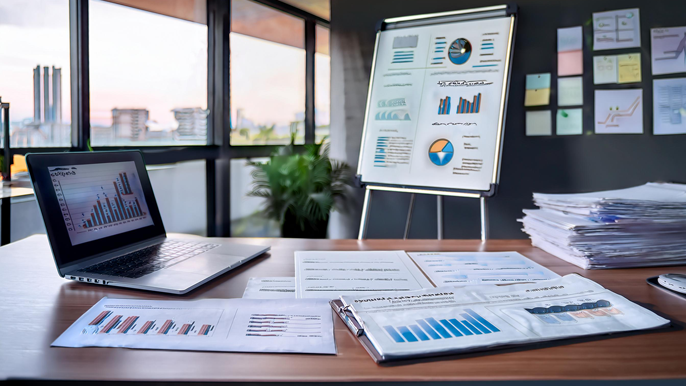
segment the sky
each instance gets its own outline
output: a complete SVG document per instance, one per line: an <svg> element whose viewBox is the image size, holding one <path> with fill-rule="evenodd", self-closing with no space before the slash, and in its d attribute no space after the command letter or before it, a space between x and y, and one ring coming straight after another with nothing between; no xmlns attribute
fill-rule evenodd
<svg viewBox="0 0 686 386"><path fill-rule="evenodd" d="M93 125L110 126L112 108L148 108L151 120L157 122L157 129L170 129L176 124L171 109L185 107L207 108L207 26L97 0L89 0L90 25L90 88L91 120ZM0 96L11 103L11 121L33 117L33 68L38 65L62 67L62 93L64 122L70 121L68 0L0 0L0 76ZM286 125L304 111L305 87L305 57L304 50L231 32L231 77L232 119L234 123L237 108L244 108L244 117L258 124ZM317 124L328 123L328 106L329 84L317 86L317 109L327 113ZM329 56L317 54L317 80L328 78Z"/></svg>

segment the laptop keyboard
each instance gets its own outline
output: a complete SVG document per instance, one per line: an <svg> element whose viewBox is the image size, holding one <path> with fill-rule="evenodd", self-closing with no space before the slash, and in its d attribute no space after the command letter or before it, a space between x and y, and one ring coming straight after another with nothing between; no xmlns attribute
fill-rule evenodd
<svg viewBox="0 0 686 386"><path fill-rule="evenodd" d="M152 246L100 263L90 266L79 271L80 272L130 278L139 278L159 270L172 266L199 254L220 246L220 244L215 244L167 240L160 244Z"/></svg>

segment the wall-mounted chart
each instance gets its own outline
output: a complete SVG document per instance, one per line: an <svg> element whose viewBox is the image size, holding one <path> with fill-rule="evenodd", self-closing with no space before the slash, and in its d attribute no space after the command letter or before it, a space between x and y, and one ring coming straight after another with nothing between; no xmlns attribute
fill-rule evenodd
<svg viewBox="0 0 686 386"><path fill-rule="evenodd" d="M653 112L654 122L653 129L655 135L676 134L686 134L686 78L678 78L676 79L655 79L653 82L654 86L653 97L654 107Z"/></svg>
<svg viewBox="0 0 686 386"><path fill-rule="evenodd" d="M686 72L686 27L675 27L671 28L659 28L651 29L651 45L652 75Z"/></svg>
<svg viewBox="0 0 686 386"><path fill-rule="evenodd" d="M595 90L595 134L639 134L643 133L643 100L642 89L628 89L624 90Z"/></svg>
<svg viewBox="0 0 686 386"><path fill-rule="evenodd" d="M641 43L640 38L640 25L639 8L593 13L593 35L594 41L593 46L593 50L621 49L623 48L640 47Z"/></svg>

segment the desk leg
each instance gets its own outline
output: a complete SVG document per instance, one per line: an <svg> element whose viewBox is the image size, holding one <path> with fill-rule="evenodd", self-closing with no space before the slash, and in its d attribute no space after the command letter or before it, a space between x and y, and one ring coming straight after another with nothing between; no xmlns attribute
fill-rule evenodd
<svg viewBox="0 0 686 386"><path fill-rule="evenodd" d="M5 245L10 243L11 229L11 198L7 197L1 199L0 210L0 245Z"/></svg>

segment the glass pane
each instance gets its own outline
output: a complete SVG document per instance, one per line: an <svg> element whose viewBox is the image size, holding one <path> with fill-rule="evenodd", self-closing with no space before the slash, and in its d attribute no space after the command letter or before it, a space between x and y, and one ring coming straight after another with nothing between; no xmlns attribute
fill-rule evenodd
<svg viewBox="0 0 686 386"><path fill-rule="evenodd" d="M231 182L230 204L231 212L231 236L236 237L280 237L280 231L278 222L266 218L262 216L262 206L264 203L264 198L246 196L252 189L252 178L251 173L253 168L248 166L246 159L231 159ZM256 158L251 161L264 162L269 158Z"/></svg>
<svg viewBox="0 0 686 386"><path fill-rule="evenodd" d="M71 145L70 124L70 79L69 0L3 0L0 4L0 94L2 101L10 103L10 146L15 147L65 147Z"/></svg>
<svg viewBox="0 0 686 386"><path fill-rule="evenodd" d="M317 25L315 30L316 32L315 73L315 140L318 144L322 139L330 134L330 92L331 76L329 46L329 29L321 26Z"/></svg>
<svg viewBox="0 0 686 386"><path fill-rule="evenodd" d="M230 34L231 56L230 62L231 106L231 145L249 145L286 144L290 142L291 133L295 133L298 145L304 143L305 77L304 22L300 19L247 0L233 0L232 5L232 30Z"/></svg>
<svg viewBox="0 0 686 386"><path fill-rule="evenodd" d="M166 16L185 8L177 8L174 12L156 13L98 0L89 0L90 93L91 145L96 146L140 146L207 145L207 122L208 118L207 101L207 25L188 20L197 20L195 13L190 14L185 18ZM146 9L164 10L165 0L148 0ZM160 4L157 8L150 6L155 3ZM195 6L188 12L196 12Z"/></svg>

